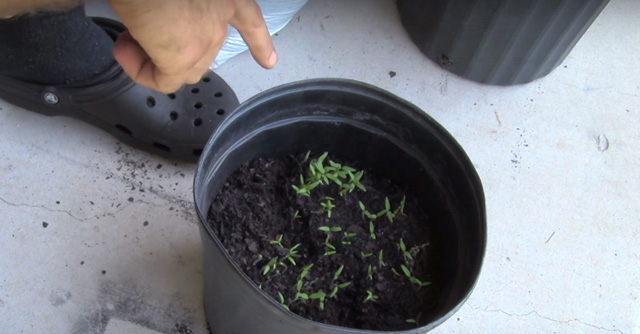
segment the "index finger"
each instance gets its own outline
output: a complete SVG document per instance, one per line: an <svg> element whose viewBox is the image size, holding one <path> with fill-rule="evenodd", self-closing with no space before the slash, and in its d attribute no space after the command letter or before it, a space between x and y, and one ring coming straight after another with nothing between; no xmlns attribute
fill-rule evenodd
<svg viewBox="0 0 640 334"><path fill-rule="evenodd" d="M262 67L269 69L274 67L277 62L277 55L265 21L260 8L253 0L248 0L241 3L237 9L235 14L230 23L236 28L248 46L253 57Z"/></svg>

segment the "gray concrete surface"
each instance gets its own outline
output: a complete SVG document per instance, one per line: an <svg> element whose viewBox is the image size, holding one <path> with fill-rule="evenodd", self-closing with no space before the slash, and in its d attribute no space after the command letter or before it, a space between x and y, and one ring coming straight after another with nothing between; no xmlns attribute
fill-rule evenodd
<svg viewBox="0 0 640 334"><path fill-rule="evenodd" d="M218 70L243 100L276 85L307 78L334 77L357 79L388 90L417 105L448 129L466 149L483 180L487 200L489 237L484 268L475 291L459 312L432 333L609 333L640 334L640 152L640 20L640 2L633 0L613 0L563 64L546 78L518 87L491 87L470 82L447 73L421 55L403 30L392 1L342 1L316 0L309 3L292 23L274 38L281 61L276 69L264 72L247 53L234 58ZM200 242L191 191L195 165L171 163L120 144L114 138L86 124L67 118L47 118L0 102L0 333L207 333L203 311Z"/></svg>

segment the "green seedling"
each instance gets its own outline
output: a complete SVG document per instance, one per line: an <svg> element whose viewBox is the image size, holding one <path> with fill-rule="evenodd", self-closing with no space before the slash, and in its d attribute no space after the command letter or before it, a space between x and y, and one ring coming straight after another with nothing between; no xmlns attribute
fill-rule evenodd
<svg viewBox="0 0 640 334"><path fill-rule="evenodd" d="M375 233L375 227L373 221L370 221L369 224L369 228L370 236L372 240L376 240L377 237Z"/></svg>
<svg viewBox="0 0 640 334"><path fill-rule="evenodd" d="M356 236L357 236L357 234L352 232L344 232L344 238L346 239L350 239ZM343 238L342 244L345 245L351 245L351 241L345 240Z"/></svg>
<svg viewBox="0 0 640 334"><path fill-rule="evenodd" d="M289 307L285 303L285 299L283 295L281 294L283 293L278 292L279 299L282 306L289 311L290 311Z"/></svg>
<svg viewBox="0 0 640 334"><path fill-rule="evenodd" d="M333 279L334 281L338 279L343 271L344 269L344 265L341 265L338 270L337 269L335 273L334 274Z"/></svg>
<svg viewBox="0 0 640 334"><path fill-rule="evenodd" d="M305 293L300 292L302 289L304 284L304 280L308 275L311 269L314 265L315 264L310 264L303 268L303 269L296 284L296 289L297 293L296 296L296 300L308 300L309 296Z"/></svg>
<svg viewBox="0 0 640 334"><path fill-rule="evenodd" d="M326 296L327 296L325 292L321 290L322 291L319 291L310 295L309 294L309 299L312 300L318 300L319 302L319 306L320 310L324 310Z"/></svg>
<svg viewBox="0 0 640 334"><path fill-rule="evenodd" d="M323 174L326 173L326 172L323 165L324 161L328 156L328 152L324 152L317 160L315 164L317 169Z"/></svg>
<svg viewBox="0 0 640 334"><path fill-rule="evenodd" d="M355 169L346 166L342 166L342 170L336 173L343 177L349 177L349 183L343 183L342 188L340 195L342 196L348 192L350 193L357 188L364 192L367 191L365 186L360 182L364 174L364 171L356 172Z"/></svg>
<svg viewBox="0 0 640 334"><path fill-rule="evenodd" d="M341 232L342 230L342 228L340 227L335 227L337 226L332 227L328 226L322 226L317 229L319 230L327 233L332 232Z"/></svg>
<svg viewBox="0 0 640 334"><path fill-rule="evenodd" d="M406 202L406 196L403 196L402 200L401 201L400 206L394 211L394 215L396 215L397 216L399 214L406 215L404 211L405 206Z"/></svg>
<svg viewBox="0 0 640 334"><path fill-rule="evenodd" d="M379 297L372 292L368 290L367 291L367 296L364 301L364 302L371 301L375 301L379 299Z"/></svg>
<svg viewBox="0 0 640 334"><path fill-rule="evenodd" d="M294 214L293 220L300 219L301 217L300 212L298 209Z"/></svg>
<svg viewBox="0 0 640 334"><path fill-rule="evenodd" d="M385 205L386 215L389 221L392 223L395 217L395 215L391 210L391 206L388 197L385 197Z"/></svg>
<svg viewBox="0 0 640 334"><path fill-rule="evenodd" d="M404 210L406 202L406 196L403 196L403 199L401 201L400 213L403 214L405 214Z"/></svg>
<svg viewBox="0 0 640 334"><path fill-rule="evenodd" d="M411 261L413 261L413 257L411 253L408 251L406 246L402 238L401 238L398 245L400 249L403 253L404 259L405 257L405 262L408 263Z"/></svg>
<svg viewBox="0 0 640 334"><path fill-rule="evenodd" d="M281 248L285 248L282 243L283 235L279 235L276 239L270 241L269 243L273 245L277 245L281 247Z"/></svg>
<svg viewBox="0 0 640 334"><path fill-rule="evenodd" d="M373 272L372 267L370 264L368 267L367 273L367 277L369 280L373 280Z"/></svg>
<svg viewBox="0 0 640 334"><path fill-rule="evenodd" d="M342 289L346 288L352 284L351 282L348 282L340 284L337 286L341 289Z"/></svg>
<svg viewBox="0 0 640 334"><path fill-rule="evenodd" d="M371 212L367 210L364 204L360 200L359 202L359 206L361 210L362 210L364 215L368 218L374 220L377 218L376 214L372 214Z"/></svg>
<svg viewBox="0 0 640 334"><path fill-rule="evenodd" d="M413 276L413 275L409 269L404 265L401 265L401 268L406 277L414 284L420 286L418 287L423 287L427 286L431 284L430 282L423 282L417 278Z"/></svg>
<svg viewBox="0 0 640 334"><path fill-rule="evenodd" d="M411 272L405 265L401 265L401 268L403 272L408 278L412 277L412 273Z"/></svg>
<svg viewBox="0 0 640 334"><path fill-rule="evenodd" d="M329 298L334 298L337 294L337 292L341 289L343 289L351 285L351 282L347 282L345 283L339 284L335 286L334 287L330 295L329 294Z"/></svg>
<svg viewBox="0 0 640 334"><path fill-rule="evenodd" d="M424 282L415 277L412 276L410 279L410 281L414 284L419 286L420 287L425 287L430 285L432 283L430 282Z"/></svg>
<svg viewBox="0 0 640 334"><path fill-rule="evenodd" d="M336 174L325 174L326 177L330 180L337 184L338 186L342 186L343 184L342 182ZM329 168L328 166L327 169Z"/></svg>
<svg viewBox="0 0 640 334"><path fill-rule="evenodd" d="M392 268L392 271L395 276L401 276L396 270L395 268Z"/></svg>
<svg viewBox="0 0 640 334"><path fill-rule="evenodd" d="M351 184L347 184L343 183L342 185L342 189L339 193L339 194L342 198L346 193L351 192L355 189L355 185Z"/></svg>
<svg viewBox="0 0 640 334"><path fill-rule="evenodd" d="M423 313L419 313L417 316L417 317L409 319L406 320L407 323L417 324L419 321L422 314Z"/></svg>
<svg viewBox="0 0 640 334"><path fill-rule="evenodd" d="M378 253L378 257L379 263L381 267L385 267L386 265L386 264L383 259L383 254L384 250L380 250L379 255Z"/></svg>
<svg viewBox="0 0 640 334"><path fill-rule="evenodd" d="M310 197L311 191L311 190L315 189L319 184L320 186L320 181L315 181L308 184L305 183L303 175L300 175L300 186L292 185L293 189L295 190L297 194L308 197Z"/></svg>
<svg viewBox="0 0 640 334"><path fill-rule="evenodd" d="M332 244L329 242L331 237L331 234L327 234L324 244L330 250L327 250L324 254L324 256L330 256L336 254L336 247ZM337 227L330 228L325 226L324 226L320 228L320 229L326 232L331 230L332 229L337 229L334 231L341 231L341 228Z"/></svg>
<svg viewBox="0 0 640 334"><path fill-rule="evenodd" d="M339 292L339 287L337 286L335 286L329 296L329 298L334 298L337 294L338 290Z"/></svg>
<svg viewBox="0 0 640 334"><path fill-rule="evenodd" d="M321 206L324 208L327 213L328 218L331 218L332 213L332 209L335 208L335 205L333 204L334 198L328 196L326 197L325 198L326 202L321 202ZM340 231L336 231L334 232L338 232Z"/></svg>
<svg viewBox="0 0 640 334"><path fill-rule="evenodd" d="M298 292L296 295L296 299L295 297L294 301L301 300L305 300L303 301L309 300L309 295L305 293Z"/></svg>
<svg viewBox="0 0 640 334"><path fill-rule="evenodd" d="M327 247L332 250L336 250L335 246L333 245L329 242L330 240L330 235L327 235L327 236L324 243L326 247Z"/></svg>
<svg viewBox="0 0 640 334"><path fill-rule="evenodd" d="M276 270L278 263L278 257L273 257L267 264L264 268L263 271L263 276L267 275L271 270Z"/></svg>
<svg viewBox="0 0 640 334"><path fill-rule="evenodd" d="M373 255L373 253L366 253L362 251L361 250L361 254L362 258L367 258Z"/></svg>
<svg viewBox="0 0 640 334"><path fill-rule="evenodd" d="M297 250L301 245L302 244L298 243L290 249L285 257L285 258L295 266L297 265L297 264L294 258L297 257L299 257Z"/></svg>
<svg viewBox="0 0 640 334"><path fill-rule="evenodd" d="M332 170L340 170L342 169L342 165L331 160L329 162L330 167L334 169Z"/></svg>
<svg viewBox="0 0 640 334"><path fill-rule="evenodd" d="M300 277L300 280L304 279L309 273L312 268L313 268L314 264L311 264L303 268L303 272L302 270Z"/></svg>
<svg viewBox="0 0 640 334"><path fill-rule="evenodd" d="M309 197L310 195L310 193L307 188L308 185L305 184L304 178L302 174L300 174L300 187L296 186L297 185L292 185L293 189L295 190L297 194Z"/></svg>
<svg viewBox="0 0 640 334"><path fill-rule="evenodd" d="M309 161L307 160L309 159L311 152L311 150L309 150L306 154L304 159L303 162Z"/></svg>
<svg viewBox="0 0 640 334"><path fill-rule="evenodd" d="M365 192L368 190L360 182L364 174L364 171L359 171L361 172L357 172L351 180L351 183L361 190L361 191Z"/></svg>

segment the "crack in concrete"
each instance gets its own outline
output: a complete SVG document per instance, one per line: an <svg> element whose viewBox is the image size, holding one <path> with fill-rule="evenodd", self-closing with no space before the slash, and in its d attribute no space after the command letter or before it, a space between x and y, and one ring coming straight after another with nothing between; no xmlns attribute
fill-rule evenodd
<svg viewBox="0 0 640 334"><path fill-rule="evenodd" d="M16 207L23 207L46 210L46 211L66 214L74 220L80 222L88 221L94 219L98 219L106 217L114 217L125 209L132 204L126 204L119 207L116 211L99 215L95 215L88 217L84 217L84 218L76 216L67 210L60 210L52 209L43 205L34 205L23 203L16 203L8 201L0 197L0 202L4 203L9 206ZM153 194L166 201L170 204L174 204L180 208L180 211L175 210L182 213L184 218L188 220L191 223L198 223L194 221L195 215L195 208L193 208L193 204L188 201L182 200L169 195L164 195L154 190L148 190ZM141 200L135 200L137 202L154 207L164 207L166 204L157 204Z"/></svg>
<svg viewBox="0 0 640 334"><path fill-rule="evenodd" d="M535 309L527 313L517 314L519 313L510 313L505 311L501 309L489 309L489 305L483 308L479 307L475 307L471 305L468 306L475 310L492 313L501 313L510 317L523 317L534 316L550 321L560 324L568 324L572 322L577 322L581 324L598 330L610 332L616 332L621 334L625 334L621 329L615 329L607 328L588 323L581 320L577 318L566 320L560 320L545 316L539 313Z"/></svg>
<svg viewBox="0 0 640 334"><path fill-rule="evenodd" d="M49 208L43 205L32 205L24 203L16 203L10 202L0 197L0 202L6 203L4 204L15 207L24 207L38 209L42 209L50 212L63 213L70 217L74 220L79 222L83 222L94 219L98 219L106 217L115 217L119 213L125 209L128 205L121 206L117 211L110 213L106 213L102 215L95 215L90 217L82 218L73 215L70 211L66 210L57 210Z"/></svg>

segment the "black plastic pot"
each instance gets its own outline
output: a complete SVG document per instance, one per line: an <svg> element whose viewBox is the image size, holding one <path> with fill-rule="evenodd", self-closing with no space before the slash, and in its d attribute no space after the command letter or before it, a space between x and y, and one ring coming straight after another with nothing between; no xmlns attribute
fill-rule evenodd
<svg viewBox="0 0 640 334"><path fill-rule="evenodd" d="M414 193L429 210L434 226L432 239L437 239L444 249L447 258L441 269L447 281L438 300L438 308L423 318L427 321L423 327L401 333L422 333L439 325L459 309L471 292L479 275L486 245L486 218L484 198L481 182L466 154L449 133L417 107L377 88L355 81L324 79L289 84L264 92L242 104L215 132L204 150L195 176L194 193L203 246L205 306L206 314L213 333L240 334L375 333L370 331L330 326L307 320L287 311L265 294L243 273L229 256L207 222L207 214L211 204L228 177L243 163L258 157L273 157L312 150L316 152L327 151L343 159L360 162L396 182L410 185Z"/></svg>
<svg viewBox="0 0 640 334"><path fill-rule="evenodd" d="M605 6L610 0L398 0L398 6L402 22L414 42L428 58L440 64L446 69L465 78L484 83L501 85L524 84L547 75L563 61Z"/></svg>

